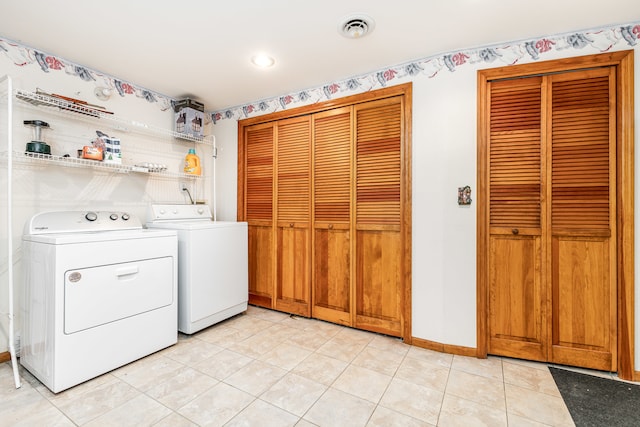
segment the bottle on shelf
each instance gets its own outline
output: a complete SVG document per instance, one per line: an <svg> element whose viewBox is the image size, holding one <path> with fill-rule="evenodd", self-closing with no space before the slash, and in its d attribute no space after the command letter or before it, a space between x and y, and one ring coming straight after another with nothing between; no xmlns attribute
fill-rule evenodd
<svg viewBox="0 0 640 427"><path fill-rule="evenodd" d="M195 152L195 149L189 149L189 151L185 158L184 173L192 175L201 175L201 168L200 159Z"/></svg>

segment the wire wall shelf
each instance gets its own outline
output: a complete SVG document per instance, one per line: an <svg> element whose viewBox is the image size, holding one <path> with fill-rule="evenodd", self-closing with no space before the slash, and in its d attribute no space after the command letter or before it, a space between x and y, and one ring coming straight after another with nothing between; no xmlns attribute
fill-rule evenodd
<svg viewBox="0 0 640 427"><path fill-rule="evenodd" d="M197 137L189 134L181 133L141 122L120 117L108 111L96 106L89 104L73 102L57 96L36 92L31 92L18 89L14 92L17 100L37 106L37 107L46 109L50 112L66 116L72 115L75 120L80 120L92 123L101 122L108 122L114 129L125 133L130 132L172 138L199 144L215 145L215 136Z"/></svg>
<svg viewBox="0 0 640 427"><path fill-rule="evenodd" d="M203 178L202 176L180 173L168 172L165 167L145 163L138 165L131 165L112 163L101 161L37 153L18 151L13 151L13 161L17 164L35 165L39 164L43 165L50 164L64 167L77 168L87 168L101 170L113 173L120 173L124 174L133 173L151 174L157 176L174 178L195 179ZM6 157L6 151L1 156Z"/></svg>

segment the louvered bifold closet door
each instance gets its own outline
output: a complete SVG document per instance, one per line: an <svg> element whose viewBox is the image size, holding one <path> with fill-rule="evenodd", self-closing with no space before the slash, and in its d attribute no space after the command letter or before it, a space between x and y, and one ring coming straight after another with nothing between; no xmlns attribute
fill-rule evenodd
<svg viewBox="0 0 640 427"><path fill-rule="evenodd" d="M275 253L274 248L273 210L274 125L270 124L261 124L245 128L244 140L245 144L245 206L245 219L248 223L249 275L249 303L272 308Z"/></svg>
<svg viewBox="0 0 640 427"><path fill-rule="evenodd" d="M353 138L352 125L352 106L321 112L313 116L314 144L314 194L313 287L313 317L333 322L352 326L351 311L351 240L350 236L352 163L351 147Z"/></svg>
<svg viewBox="0 0 640 427"><path fill-rule="evenodd" d="M615 146L616 123L615 116L615 71L612 67L550 76L551 94L550 132L552 136L551 161L551 250L553 306L552 355L551 360L556 363L576 365L604 370L616 370L616 254L615 239L616 231Z"/></svg>
<svg viewBox="0 0 640 427"><path fill-rule="evenodd" d="M277 195L277 249L276 309L309 317L311 313L310 308L311 246L310 226L311 216L311 151L311 120L309 116L279 121L276 127L277 143L276 187Z"/></svg>
<svg viewBox="0 0 640 427"><path fill-rule="evenodd" d="M489 123L487 127L489 178L488 192L489 196L489 292L488 305L489 353L534 360L547 360L547 335L545 298L546 292L542 279L542 230L544 220L542 206L544 177L542 172L544 165L542 101L542 77L531 77L489 83Z"/></svg>
<svg viewBox="0 0 640 427"><path fill-rule="evenodd" d="M401 219L401 179L403 119L402 98L391 98L354 106L356 141L355 146L356 266L355 307L356 327L401 337L403 323L402 308L403 304L402 269L402 249L400 229Z"/></svg>

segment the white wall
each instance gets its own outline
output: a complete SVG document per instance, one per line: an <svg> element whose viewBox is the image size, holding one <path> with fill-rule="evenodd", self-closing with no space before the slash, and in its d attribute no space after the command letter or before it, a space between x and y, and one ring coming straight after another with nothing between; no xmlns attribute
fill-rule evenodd
<svg viewBox="0 0 640 427"><path fill-rule="evenodd" d="M452 72L445 69L432 78L423 74L398 82L413 81L412 151L412 212L413 222L412 283L413 303L412 324L414 337L446 344L476 348L476 231L477 163L476 100L477 70L506 65L500 62L489 65L484 63L468 64ZM218 175L219 200L225 200L224 215L229 218L235 218L237 171L235 162ZM227 151L237 151L237 119L224 119L214 125L214 132ZM599 50L587 47L582 50L567 49L550 52L542 59L547 60L598 53ZM457 187L471 185L473 204L465 207L457 206ZM635 99L640 99L640 67L638 63L640 48L636 46ZM640 311L640 267L636 271L636 319ZM636 327L636 370L640 365L640 327ZM636 233L636 265L640 265L640 233ZM636 200L640 200L640 186L636 175ZM629 50L629 45L622 44L610 50ZM636 103L636 130L640 110ZM636 165L640 165L640 155L636 149ZM635 221L640 225L640 214L636 212ZM636 131L635 141L637 146L640 132ZM533 62L524 58L519 63Z"/></svg>
<svg viewBox="0 0 640 427"><path fill-rule="evenodd" d="M225 120L213 126L213 131L216 136L217 156L215 168L216 168L216 178L217 214L218 220L233 221L237 220L237 131L238 125L236 120Z"/></svg>

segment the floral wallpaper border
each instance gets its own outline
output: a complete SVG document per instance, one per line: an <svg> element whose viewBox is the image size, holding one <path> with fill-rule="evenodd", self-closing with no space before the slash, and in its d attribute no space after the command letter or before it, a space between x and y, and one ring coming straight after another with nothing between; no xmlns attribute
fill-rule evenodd
<svg viewBox="0 0 640 427"><path fill-rule="evenodd" d="M505 65L513 65L527 57L537 60L549 52L571 49L578 50L589 47L601 52L607 51L619 44L636 45L640 39L640 21L623 25L569 33L536 39L464 50L428 57L322 86L248 104L210 112L213 123L226 119L238 120L296 107L381 88L421 75L432 79L443 71L454 72L461 67L482 62L488 64L499 62ZM173 107L177 100L130 83L6 39L0 38L0 53L4 54L18 67L38 65L43 72L62 71L88 82L95 81L97 86L111 88L121 96L135 95L157 105L163 111Z"/></svg>
<svg viewBox="0 0 640 427"><path fill-rule="evenodd" d="M157 103L158 107L163 111L173 107L175 100L172 98L149 90L133 84L96 71L58 57L53 56L35 49L28 47L7 39L0 38L0 53L4 53L16 66L23 67L34 65L38 65L42 71L46 73L58 71L63 71L70 75L75 76L87 82L96 81L96 87L106 87L111 89L116 93L123 97L129 95L133 95L146 100L151 103Z"/></svg>
<svg viewBox="0 0 640 427"><path fill-rule="evenodd" d="M331 83L323 86L249 104L211 112L213 123L226 119L234 119L238 120L257 116L281 110L302 106L381 88L421 75L432 79L442 72L454 72L461 67L471 64L500 62L504 65L513 65L527 57L537 61L548 52L571 49L580 50L589 46L600 52L605 52L619 44L636 45L640 39L640 22L624 25L570 33L537 39L465 50L429 57L380 70L369 74L353 77L343 81Z"/></svg>

